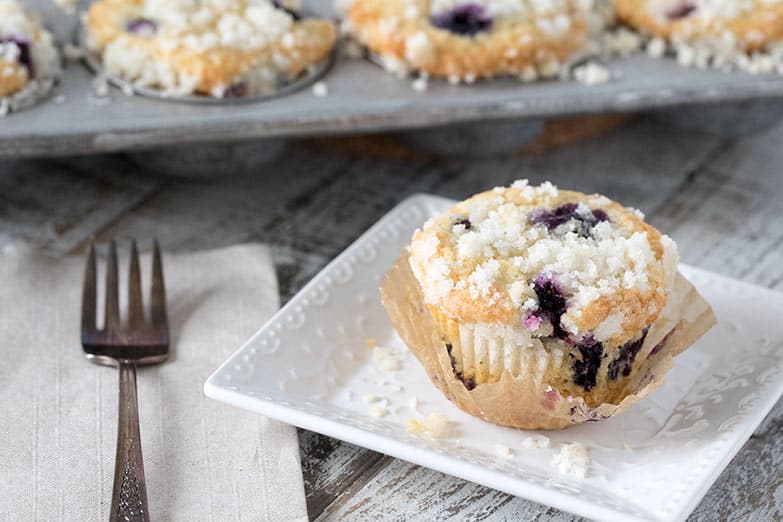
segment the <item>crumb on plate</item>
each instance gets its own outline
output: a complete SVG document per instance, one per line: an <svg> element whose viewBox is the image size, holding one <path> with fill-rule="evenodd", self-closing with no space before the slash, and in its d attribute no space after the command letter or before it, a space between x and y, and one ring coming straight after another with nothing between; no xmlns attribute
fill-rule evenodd
<svg viewBox="0 0 783 522"><path fill-rule="evenodd" d="M513 455L511 448L505 445L501 444L495 444L494 449L495 453L498 457L507 458L511 458Z"/></svg>
<svg viewBox="0 0 783 522"><path fill-rule="evenodd" d="M378 418L386 416L388 412L387 408L381 405L373 405L369 410L370 415L374 417L378 417Z"/></svg>
<svg viewBox="0 0 783 522"><path fill-rule="evenodd" d="M400 362L393 349L388 347L376 346L373 351L372 359L377 368L387 371L396 371L400 369Z"/></svg>
<svg viewBox="0 0 783 522"><path fill-rule="evenodd" d="M365 403L370 404L375 403L380 401L380 398L373 394L369 393L364 395L363 395L362 399Z"/></svg>
<svg viewBox="0 0 783 522"><path fill-rule="evenodd" d="M424 421L419 421L414 418L409 418L407 431L412 434L428 436L434 438L442 437L445 432L448 424L448 420L446 416L438 413L432 413Z"/></svg>
<svg viewBox="0 0 783 522"><path fill-rule="evenodd" d="M548 448L550 444L550 439L543 435L533 435L524 438L521 442L521 446L526 449L537 449Z"/></svg>
<svg viewBox="0 0 783 522"><path fill-rule="evenodd" d="M552 457L551 465L557 468L558 472L578 478L583 478L586 476L590 462L589 451L587 447L579 442L565 444L561 447L560 452Z"/></svg>

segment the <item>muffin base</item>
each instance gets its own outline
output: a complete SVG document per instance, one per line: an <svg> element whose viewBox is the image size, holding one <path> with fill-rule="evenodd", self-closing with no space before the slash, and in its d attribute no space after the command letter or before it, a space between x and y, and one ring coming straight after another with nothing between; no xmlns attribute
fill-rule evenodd
<svg viewBox="0 0 783 522"><path fill-rule="evenodd" d="M433 318L426 304L418 282L410 269L406 252L388 271L381 285L383 303L399 335L424 367L432 382L458 407L470 414L496 424L524 429L561 429L569 426L611 417L622 412L658 387L673 364L673 358L691 345L715 324L715 318L709 306L690 283L682 275L678 277L666 307L659 318L650 328L639 355L640 362L626 380L617 400L590 406L583 398L565 395L533 373L514 376L504 369L496 382L478 384L470 389L454 372L450 355L440 329Z"/></svg>
<svg viewBox="0 0 783 522"><path fill-rule="evenodd" d="M9 95L0 97L0 117L6 116L32 107L47 99L52 93L57 83L57 78L51 77L32 80L22 89Z"/></svg>

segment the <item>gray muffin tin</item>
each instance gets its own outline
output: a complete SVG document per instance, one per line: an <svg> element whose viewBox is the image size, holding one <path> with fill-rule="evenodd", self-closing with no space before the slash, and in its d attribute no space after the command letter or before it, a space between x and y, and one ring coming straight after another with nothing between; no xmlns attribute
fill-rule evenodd
<svg viewBox="0 0 783 522"><path fill-rule="evenodd" d="M678 67L671 59L655 60L642 54L607 62L614 80L591 88L572 81L525 84L510 78L457 86L431 79L427 92L415 92L409 80L399 79L367 61L339 57L322 79L329 87L329 96L317 98L309 87L282 97L256 103L214 105L190 104L123 94L119 89L111 88L108 103L97 104L91 86L93 75L82 63L69 63L53 95L36 106L0 119L0 157L58 155L128 150L200 142L229 142L262 138L423 128L483 120L536 119L565 115L632 111L688 104L730 102L783 96L783 76L754 76L740 72L702 71ZM26 4L42 13L47 24L62 42L75 39L77 17L64 15L47 0L25 0ZM333 18L330 0L304 1L308 11Z"/></svg>

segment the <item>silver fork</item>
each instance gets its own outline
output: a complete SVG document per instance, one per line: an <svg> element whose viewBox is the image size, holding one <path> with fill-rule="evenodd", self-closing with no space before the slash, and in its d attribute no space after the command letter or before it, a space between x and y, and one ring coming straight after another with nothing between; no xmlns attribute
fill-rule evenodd
<svg viewBox="0 0 783 522"><path fill-rule="evenodd" d="M110 521L149 521L149 515L140 438L136 381L136 366L162 363L168 358L169 337L162 263L158 241L154 243L149 319L145 318L142 294L138 252L135 239L131 245L128 286L128 317L124 325L120 319L117 252L115 241L111 242L106 273L106 292L104 324L100 330L97 325L96 309L97 293L96 252L93 244L88 256L83 289L82 308L81 340L85 355L93 363L119 367L119 409L118 430Z"/></svg>

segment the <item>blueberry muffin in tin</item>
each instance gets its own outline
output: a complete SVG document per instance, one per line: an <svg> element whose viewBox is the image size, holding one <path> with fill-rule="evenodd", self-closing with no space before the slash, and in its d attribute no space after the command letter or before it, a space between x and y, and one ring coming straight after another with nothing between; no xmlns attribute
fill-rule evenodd
<svg viewBox="0 0 783 522"><path fill-rule="evenodd" d="M311 68L327 60L336 42L336 27L329 20L301 19L289 4L264 0L99 0L90 7L85 20L88 48L100 55L104 71L139 86L155 88L171 95L201 94L216 97L248 97L273 93L281 87L299 78Z"/></svg>
<svg viewBox="0 0 783 522"><path fill-rule="evenodd" d="M16 0L0 0L0 115L31 105L51 90L60 71L59 56L52 35L43 26L40 20L26 9Z"/></svg>
<svg viewBox="0 0 783 522"><path fill-rule="evenodd" d="M381 60L387 69L403 72L414 70L433 76L468 82L478 79L506 75L518 75L526 79L557 76L561 71L561 66L588 44L590 0L390 0L358 0L351 6L346 18L347 30Z"/></svg>
<svg viewBox="0 0 783 522"><path fill-rule="evenodd" d="M469 390L486 383L497 383L506 371L516 378L529 379L558 391L564 397L580 397L590 407L605 403L617 404L631 392L632 374L655 348L645 341L649 329L664 309L677 272L677 250L673 241L643 221L641 215L605 197L561 190L548 183L535 187L519 181L508 188L499 188L471 197L429 222L414 235L409 247L409 266L422 291L423 298L450 356L454 373Z"/></svg>
<svg viewBox="0 0 783 522"><path fill-rule="evenodd" d="M617 15L620 20L645 33L677 43L707 42L718 48L727 48L744 52L755 52L766 48L772 44L779 42L783 36L783 1L779 0L614 0Z"/></svg>

